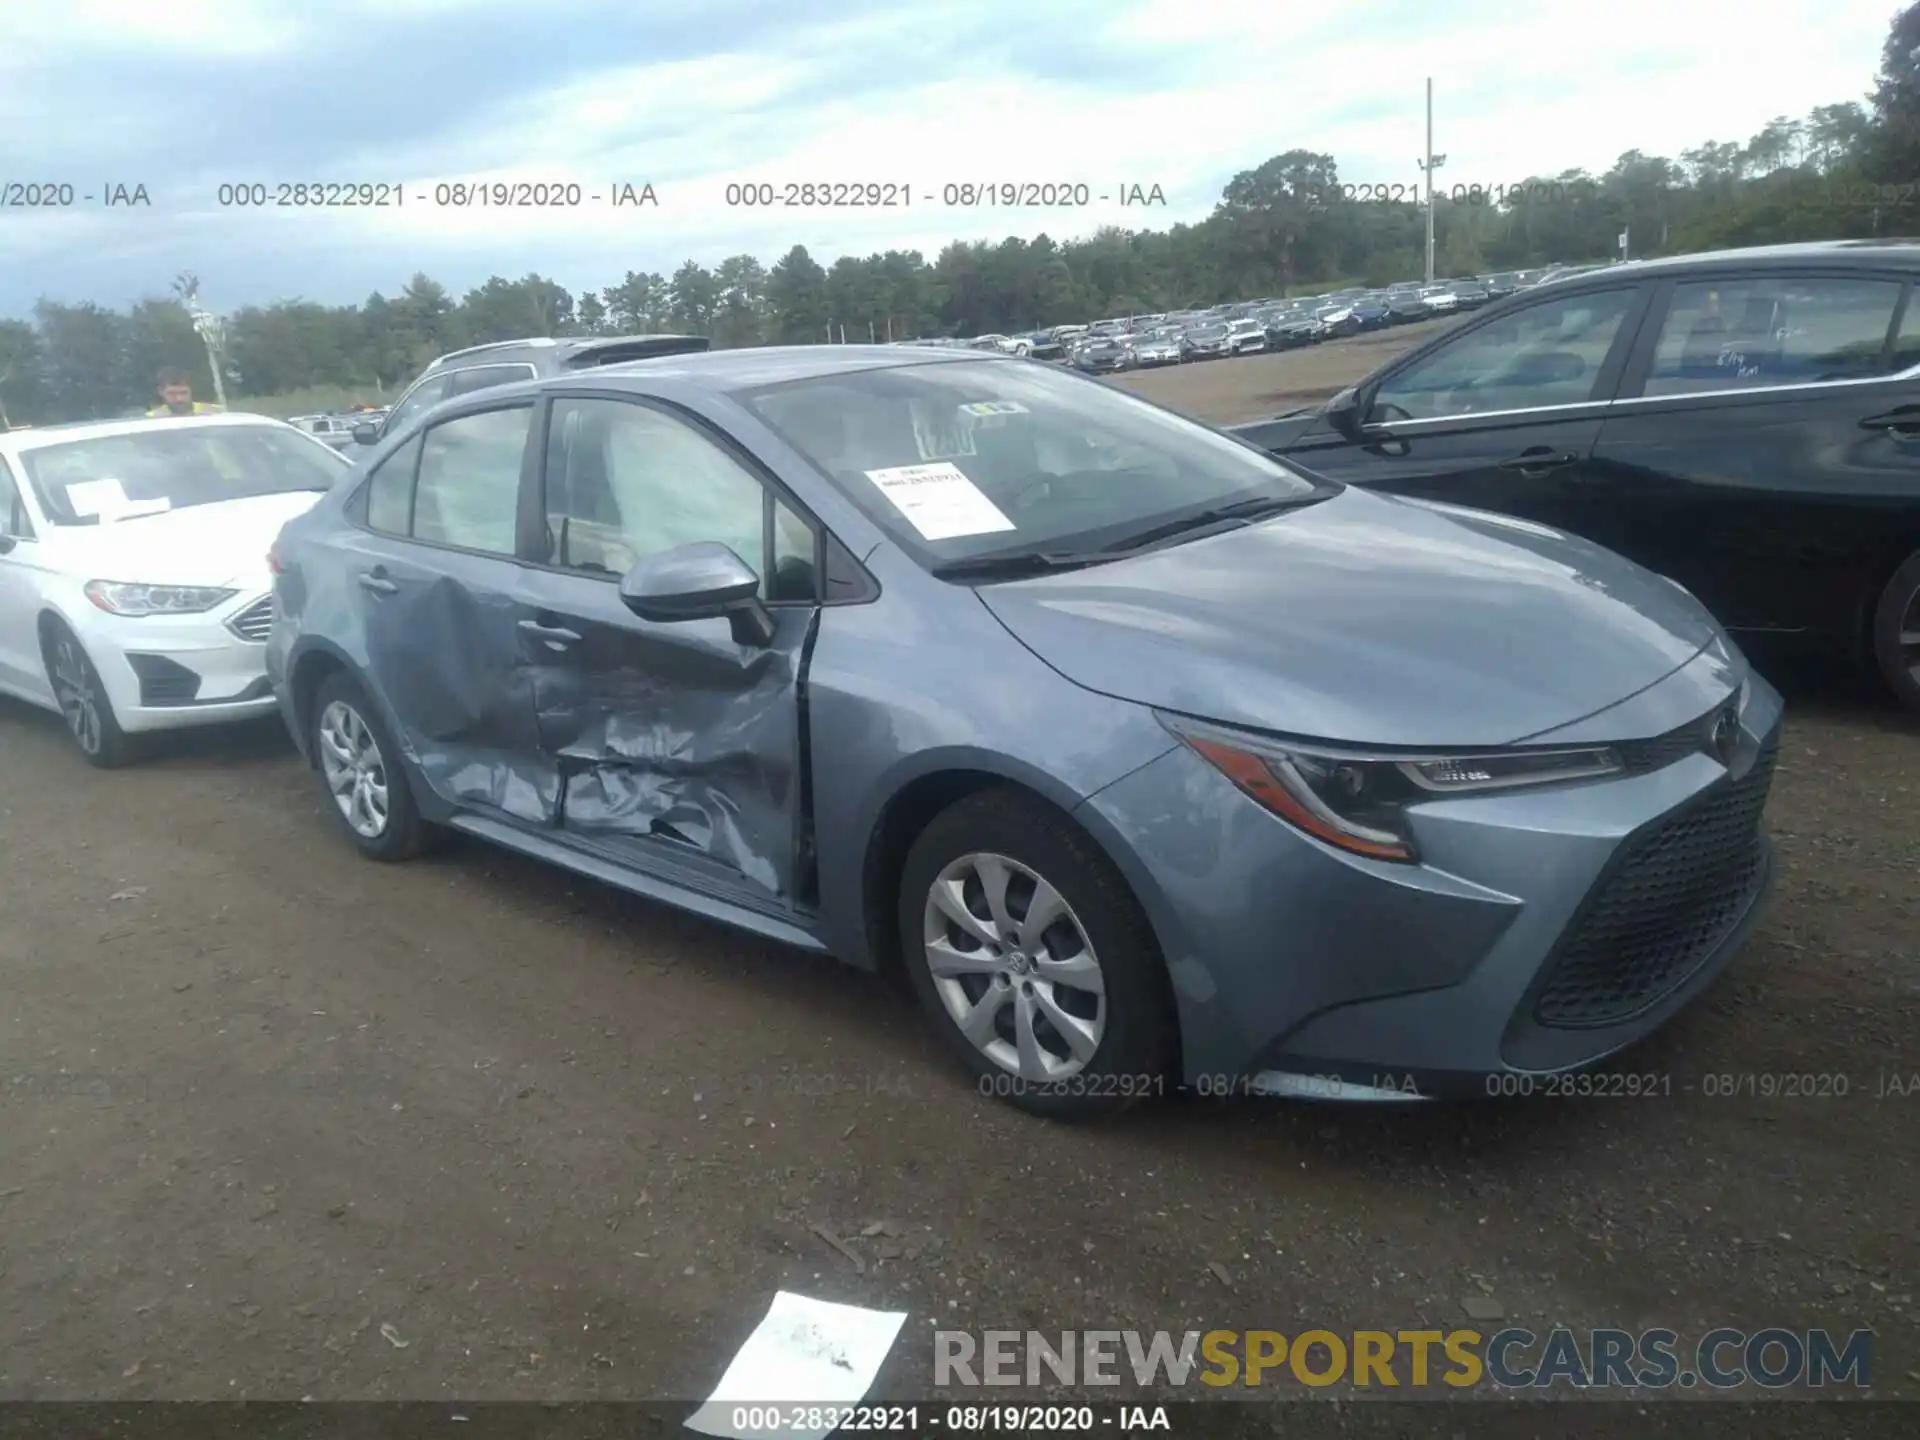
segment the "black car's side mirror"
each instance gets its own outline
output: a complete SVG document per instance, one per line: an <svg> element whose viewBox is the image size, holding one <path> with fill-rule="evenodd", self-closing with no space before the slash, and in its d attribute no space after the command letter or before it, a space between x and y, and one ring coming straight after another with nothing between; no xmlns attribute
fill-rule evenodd
<svg viewBox="0 0 1920 1440"><path fill-rule="evenodd" d="M354 442L363 446L377 444L380 438L380 425L376 422L362 422L355 425L351 433Z"/></svg>
<svg viewBox="0 0 1920 1440"><path fill-rule="evenodd" d="M701 542L672 548L641 560L620 580L620 600L638 617L661 624L724 616L729 620L735 643L762 648L773 640L773 619L759 598L760 578L729 546L715 542Z"/></svg>
<svg viewBox="0 0 1920 1440"><path fill-rule="evenodd" d="M1328 424L1339 434L1350 439L1358 438L1364 427L1365 410L1358 387L1349 387L1335 394L1326 404L1324 412Z"/></svg>

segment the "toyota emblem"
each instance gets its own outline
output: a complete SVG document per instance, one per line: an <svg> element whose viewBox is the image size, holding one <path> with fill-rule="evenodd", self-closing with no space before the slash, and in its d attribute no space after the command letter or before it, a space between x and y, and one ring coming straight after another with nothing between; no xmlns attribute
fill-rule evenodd
<svg viewBox="0 0 1920 1440"><path fill-rule="evenodd" d="M1709 746L1715 757L1725 764L1731 762L1736 746L1738 731L1738 719L1734 710L1728 709L1723 711L1715 718L1709 738Z"/></svg>

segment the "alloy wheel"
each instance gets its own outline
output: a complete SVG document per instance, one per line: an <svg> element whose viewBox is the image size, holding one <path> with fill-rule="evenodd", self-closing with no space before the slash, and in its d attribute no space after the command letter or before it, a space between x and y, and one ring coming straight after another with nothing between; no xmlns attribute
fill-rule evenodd
<svg viewBox="0 0 1920 1440"><path fill-rule="evenodd" d="M90 756L100 753L103 734L100 710L102 699L94 685L89 666L76 641L71 636L61 636L56 640L52 671L53 687L63 716L74 739L84 753Z"/></svg>
<svg viewBox="0 0 1920 1440"><path fill-rule="evenodd" d="M1104 975L1086 930L1058 890L1034 870L1004 855L972 852L949 863L931 884L924 909L924 952L936 993L961 1034L998 1067L1033 1083L1056 1082L1078 1073L1093 1059L1106 1030L1107 1013Z"/></svg>
<svg viewBox="0 0 1920 1440"><path fill-rule="evenodd" d="M324 709L317 730L319 759L328 790L352 830L369 840L378 839L385 831L389 821L387 769L379 745L365 719L350 705L336 699Z"/></svg>

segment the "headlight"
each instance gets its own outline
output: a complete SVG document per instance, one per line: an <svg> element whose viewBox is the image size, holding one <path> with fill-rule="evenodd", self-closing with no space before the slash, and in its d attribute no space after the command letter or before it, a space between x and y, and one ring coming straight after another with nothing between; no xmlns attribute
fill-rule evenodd
<svg viewBox="0 0 1920 1440"><path fill-rule="evenodd" d="M164 586L93 580L83 587L87 598L99 609L118 616L139 617L163 614L191 614L209 611L238 593L228 588Z"/></svg>
<svg viewBox="0 0 1920 1440"><path fill-rule="evenodd" d="M1417 858L1406 822L1406 809L1415 804L1452 795L1590 779L1618 773L1624 768L1618 753L1604 747L1446 755L1420 754L1382 755L1281 742L1162 714L1166 727L1264 808L1316 838L1354 854L1381 860L1411 862Z"/></svg>

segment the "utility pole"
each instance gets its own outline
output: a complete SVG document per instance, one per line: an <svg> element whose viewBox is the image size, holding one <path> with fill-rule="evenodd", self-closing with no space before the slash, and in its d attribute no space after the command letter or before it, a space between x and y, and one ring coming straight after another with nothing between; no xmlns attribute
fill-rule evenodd
<svg viewBox="0 0 1920 1440"><path fill-rule="evenodd" d="M1426 81L1426 127L1425 158L1419 164L1426 181L1425 222L1425 280L1429 285L1435 281L1435 220L1434 171L1445 163L1447 156L1433 152L1433 80L1429 76Z"/></svg>

